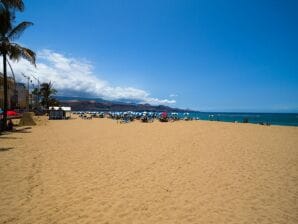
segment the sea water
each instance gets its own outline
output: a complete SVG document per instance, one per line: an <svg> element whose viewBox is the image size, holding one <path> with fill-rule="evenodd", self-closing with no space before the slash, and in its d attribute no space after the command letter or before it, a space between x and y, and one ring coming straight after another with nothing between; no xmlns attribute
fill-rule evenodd
<svg viewBox="0 0 298 224"><path fill-rule="evenodd" d="M250 123L254 123L258 124L261 123L265 124L267 123L273 125L297 126L298 126L298 114L296 113L244 113L212 112L191 112L193 113L189 113L189 117L196 119L205 120L217 121L230 122L237 122L241 123L245 122ZM184 113L179 113L179 117L187 116Z"/></svg>

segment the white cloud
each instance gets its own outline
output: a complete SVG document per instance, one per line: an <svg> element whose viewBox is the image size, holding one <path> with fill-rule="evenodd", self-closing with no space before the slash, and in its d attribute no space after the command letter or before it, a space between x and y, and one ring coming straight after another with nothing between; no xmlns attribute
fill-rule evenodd
<svg viewBox="0 0 298 224"><path fill-rule="evenodd" d="M85 60L80 60L66 56L62 54L54 52L50 50L43 50L37 54L38 63L36 67L32 66L28 61L21 60L17 63L11 63L13 67L16 78L24 80L21 75L22 72L28 75L32 74L38 77L41 82L48 82L50 81L54 83L54 87L58 90L60 94L66 95L73 94L97 97L100 97L109 100L119 100L123 99L135 101L142 103L148 103L153 105L166 104L172 104L177 102L174 100L164 99L160 99L152 97L150 95L147 91L132 87L113 86L108 81L100 79L94 73L92 64Z"/></svg>
<svg viewBox="0 0 298 224"><path fill-rule="evenodd" d="M178 97L178 94L170 94L169 97L173 98Z"/></svg>

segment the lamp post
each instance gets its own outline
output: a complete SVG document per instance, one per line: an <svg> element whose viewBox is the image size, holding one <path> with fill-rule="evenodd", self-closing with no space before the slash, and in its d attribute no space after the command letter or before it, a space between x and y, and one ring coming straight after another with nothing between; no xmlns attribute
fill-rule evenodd
<svg viewBox="0 0 298 224"><path fill-rule="evenodd" d="M39 105L40 99L40 83L39 78L35 76L32 74L31 75L37 82L38 86L37 101L38 106Z"/></svg>
<svg viewBox="0 0 298 224"><path fill-rule="evenodd" d="M30 88L29 84L30 80L30 77L25 75L23 72L22 74L27 80L27 86L28 90L27 97L26 102L27 100L26 111L29 112L29 98Z"/></svg>

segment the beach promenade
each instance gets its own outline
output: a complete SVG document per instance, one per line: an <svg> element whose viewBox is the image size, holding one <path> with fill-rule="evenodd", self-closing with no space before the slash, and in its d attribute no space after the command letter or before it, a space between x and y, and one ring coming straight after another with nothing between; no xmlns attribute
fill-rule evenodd
<svg viewBox="0 0 298 224"><path fill-rule="evenodd" d="M163 123L156 121L152 123L142 123L138 121L126 124L121 124L106 118L87 120L78 119L57 121L45 121L31 129L27 129L22 132L9 134L0 136L0 223L102 223L106 224L157 223L186 223L190 224L205 223L269 223L298 224L298 127L267 126L203 121L183 121Z"/></svg>

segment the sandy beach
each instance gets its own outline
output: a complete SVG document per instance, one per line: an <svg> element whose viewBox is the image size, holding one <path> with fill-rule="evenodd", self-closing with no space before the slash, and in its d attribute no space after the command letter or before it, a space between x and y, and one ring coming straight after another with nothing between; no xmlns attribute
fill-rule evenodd
<svg viewBox="0 0 298 224"><path fill-rule="evenodd" d="M115 121L108 119L83 120L79 119L39 122L39 125L23 131L0 136L0 223L103 223L107 224L142 223L253 223L277 223L294 224L298 223L298 127L267 126L203 121L190 121L142 123L138 121L127 124L119 124Z"/></svg>

